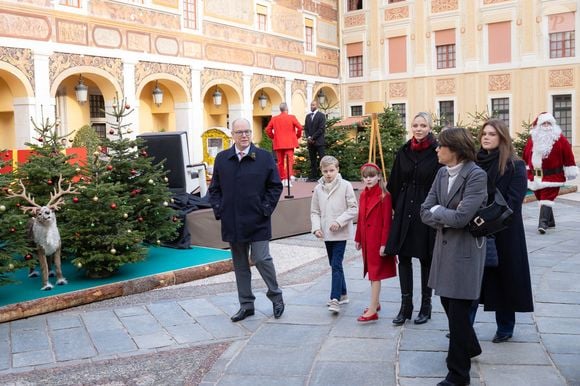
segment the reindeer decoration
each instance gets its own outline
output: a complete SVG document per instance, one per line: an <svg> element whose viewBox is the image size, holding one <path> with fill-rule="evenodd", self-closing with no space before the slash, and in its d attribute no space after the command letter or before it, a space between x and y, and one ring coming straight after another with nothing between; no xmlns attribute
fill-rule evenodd
<svg viewBox="0 0 580 386"><path fill-rule="evenodd" d="M21 198L28 202L31 206L19 206L25 213L29 211L33 214L32 223L32 237L37 247L38 259L41 267L42 275L42 285L41 290L50 290L54 287L49 281L49 270L47 257L52 255L56 271L57 280L55 284L60 285L67 284L67 280L63 276L61 268L61 240L59 231L57 225L55 211L59 210L64 201L63 196L67 194L75 194L79 191L71 189L71 183L65 191L61 188L62 174L58 181L58 186L50 196L49 202L45 206L37 205L33 197L26 193L26 188L20 179L19 183L22 188L22 193L16 194L9 188L7 195L10 198Z"/></svg>

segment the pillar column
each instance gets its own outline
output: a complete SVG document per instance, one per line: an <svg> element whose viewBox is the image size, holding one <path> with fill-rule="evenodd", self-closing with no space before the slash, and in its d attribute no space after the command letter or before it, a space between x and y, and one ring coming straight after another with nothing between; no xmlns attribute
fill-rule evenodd
<svg viewBox="0 0 580 386"><path fill-rule="evenodd" d="M131 114L124 118L124 123L129 125L133 132L128 135L132 138L136 137L139 125L139 113L140 105L138 96L136 95L135 78L135 66L138 60L131 58L123 60L123 86L122 93L118 98L126 98L126 103L134 109L134 110Z"/></svg>
<svg viewBox="0 0 580 386"><path fill-rule="evenodd" d="M188 129L188 136L190 145L190 159L192 163L198 163L203 161L203 150L202 135L205 129L204 124L204 107L201 92L201 76L202 66L191 66L191 81L192 87L190 91L191 93L191 102L189 110L189 115L191 120Z"/></svg>

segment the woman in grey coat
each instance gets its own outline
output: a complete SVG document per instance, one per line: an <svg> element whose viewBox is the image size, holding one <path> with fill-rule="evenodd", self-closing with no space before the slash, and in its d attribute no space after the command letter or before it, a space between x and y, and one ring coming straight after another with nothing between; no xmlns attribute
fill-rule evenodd
<svg viewBox="0 0 580 386"><path fill-rule="evenodd" d="M436 237L428 285L441 297L441 302L448 318L450 335L447 361L448 373L445 379L437 385L443 386L460 385L468 385L470 381L471 358L481 354L481 348L470 320L470 309L472 304L479 296L483 274L485 258L485 237L474 238L465 227L477 211L487 200L487 174L474 163L476 151L471 134L462 128L448 128L441 132L438 139L437 155L440 163L446 166L439 170L428 195L421 207L421 218L424 223L436 229Z"/></svg>

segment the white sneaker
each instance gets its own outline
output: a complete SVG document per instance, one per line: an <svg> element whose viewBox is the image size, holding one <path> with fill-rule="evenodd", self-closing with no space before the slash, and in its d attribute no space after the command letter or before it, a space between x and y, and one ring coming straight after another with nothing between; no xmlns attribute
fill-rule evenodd
<svg viewBox="0 0 580 386"><path fill-rule="evenodd" d="M336 299L332 299L328 308L329 311L331 312L338 313L340 312L340 308L339 301Z"/></svg>
<svg viewBox="0 0 580 386"><path fill-rule="evenodd" d="M282 182L283 187L286 187L288 184L286 179L283 179Z"/></svg>
<svg viewBox="0 0 580 386"><path fill-rule="evenodd" d="M348 295L341 295L340 300L339 298L338 303L342 305L343 304L348 304L349 302L349 300ZM330 306L332 302L332 300L330 300L325 304L328 306Z"/></svg>

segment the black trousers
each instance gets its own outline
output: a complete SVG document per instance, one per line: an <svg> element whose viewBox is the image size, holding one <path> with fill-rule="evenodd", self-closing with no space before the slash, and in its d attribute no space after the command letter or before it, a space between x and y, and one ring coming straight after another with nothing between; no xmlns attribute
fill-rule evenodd
<svg viewBox="0 0 580 386"><path fill-rule="evenodd" d="M309 179L318 179L320 167L319 163L321 158L325 156L325 149L324 145L308 145L308 149L310 162L310 170Z"/></svg>
<svg viewBox="0 0 580 386"><path fill-rule="evenodd" d="M448 372L446 379L450 382L460 384L470 384L470 378L471 358L481 353L481 348L470 319L470 311L474 300L457 299L441 297L441 302L448 318L450 335L447 362Z"/></svg>

